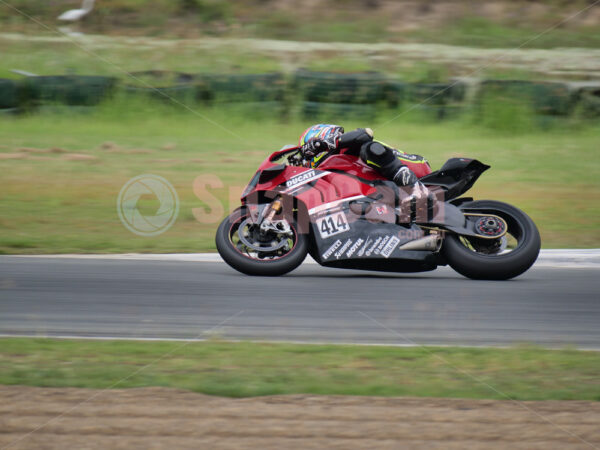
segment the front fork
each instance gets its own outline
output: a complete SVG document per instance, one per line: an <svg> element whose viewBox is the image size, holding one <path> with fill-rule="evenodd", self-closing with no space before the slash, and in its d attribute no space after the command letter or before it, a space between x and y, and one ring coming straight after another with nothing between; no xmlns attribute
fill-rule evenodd
<svg viewBox="0 0 600 450"><path fill-rule="evenodd" d="M274 201L260 209L256 223L259 227L260 236L264 236L269 232L274 232L278 234L293 236L289 223L285 220L274 220L275 216L281 212L283 208L283 204L280 195Z"/></svg>

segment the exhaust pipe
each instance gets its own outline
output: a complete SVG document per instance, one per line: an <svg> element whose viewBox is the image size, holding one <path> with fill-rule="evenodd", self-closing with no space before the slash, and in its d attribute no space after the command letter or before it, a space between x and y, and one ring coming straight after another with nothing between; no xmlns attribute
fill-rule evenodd
<svg viewBox="0 0 600 450"><path fill-rule="evenodd" d="M415 250L434 251L438 251L441 247L441 237L438 235L429 235L424 237L407 243L399 247L399 250Z"/></svg>

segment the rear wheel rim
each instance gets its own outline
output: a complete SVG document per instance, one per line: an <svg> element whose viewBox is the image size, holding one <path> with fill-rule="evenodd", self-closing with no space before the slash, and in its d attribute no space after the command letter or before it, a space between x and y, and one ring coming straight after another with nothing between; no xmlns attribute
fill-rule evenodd
<svg viewBox="0 0 600 450"><path fill-rule="evenodd" d="M497 239L487 239L472 237L458 236L458 240L462 245L476 254L488 257L495 258L508 255L522 248L526 242L526 235L525 226L516 218L509 214L499 211L488 211L488 213L500 216L506 221L508 227L504 236Z"/></svg>

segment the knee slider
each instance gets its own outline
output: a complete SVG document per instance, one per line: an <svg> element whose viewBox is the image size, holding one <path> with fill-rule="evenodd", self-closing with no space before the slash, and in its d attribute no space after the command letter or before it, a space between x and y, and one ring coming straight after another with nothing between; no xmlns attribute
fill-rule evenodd
<svg viewBox="0 0 600 450"><path fill-rule="evenodd" d="M392 151L388 149L381 144L376 142L370 142L363 145L361 149L361 158L365 161L371 161L379 166L384 166L396 159Z"/></svg>
<svg viewBox="0 0 600 450"><path fill-rule="evenodd" d="M376 142L372 142L368 147L368 150L371 155L378 157L383 157L387 151L384 146Z"/></svg>

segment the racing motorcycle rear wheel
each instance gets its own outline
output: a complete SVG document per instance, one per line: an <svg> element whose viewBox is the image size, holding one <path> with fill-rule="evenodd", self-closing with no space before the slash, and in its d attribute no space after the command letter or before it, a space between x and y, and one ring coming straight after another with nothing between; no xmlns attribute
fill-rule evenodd
<svg viewBox="0 0 600 450"><path fill-rule="evenodd" d="M261 232L258 225L253 220L246 207L241 207L232 212L220 225L216 234L216 246L221 257L233 268L245 274L259 276L279 276L294 270L302 263L308 253L308 236L298 232L298 228L292 220L283 219L282 230L271 229Z"/></svg>
<svg viewBox="0 0 600 450"><path fill-rule="evenodd" d="M504 236L497 239L487 239L461 236L453 234L446 235L442 249L442 253L450 266L455 270L468 278L492 280L505 280L518 276L530 268L536 260L540 250L541 242L540 236L536 226L529 216L519 209L511 205L502 202L489 200L467 202L460 206L461 210L468 210L473 207L479 212L500 216L506 223L508 227Z"/></svg>

